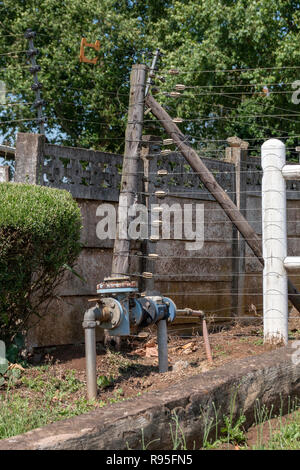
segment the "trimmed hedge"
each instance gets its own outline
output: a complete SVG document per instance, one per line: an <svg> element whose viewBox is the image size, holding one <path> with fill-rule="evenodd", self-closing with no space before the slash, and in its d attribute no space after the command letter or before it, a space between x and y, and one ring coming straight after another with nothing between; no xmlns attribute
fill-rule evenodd
<svg viewBox="0 0 300 470"><path fill-rule="evenodd" d="M35 185L16 183L0 183L0 337L8 345L12 343L17 334L25 333L28 323L28 319L34 314L40 316L41 311L46 311L46 305L53 295L55 288L60 281L66 268L72 269L81 249L80 238L81 220L80 209L69 192ZM43 308L39 310L42 304Z"/></svg>

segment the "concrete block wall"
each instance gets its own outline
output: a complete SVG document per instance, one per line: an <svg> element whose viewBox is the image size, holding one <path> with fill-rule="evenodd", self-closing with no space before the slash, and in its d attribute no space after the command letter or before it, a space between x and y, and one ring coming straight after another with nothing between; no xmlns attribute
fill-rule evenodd
<svg viewBox="0 0 300 470"><path fill-rule="evenodd" d="M33 134L18 134L16 149L16 171L15 180L69 190L80 206L83 221L82 240L84 247L75 268L86 282L68 272L46 316L29 334L29 341L32 346L39 346L77 343L83 341L82 320L84 312L89 305L88 300L95 297L97 283L110 274L113 248L113 240L98 240L95 227L100 219L96 214L98 204L110 202L117 207L123 156L82 149L75 149L45 144L44 136ZM185 240L160 240L156 245L156 251L159 255L155 272L155 285L162 293L171 296L179 308L189 307L203 310L218 317L227 317L237 313L241 315L253 315L255 311L259 314L262 310L262 269L248 247L236 244L236 232L226 215L188 167L182 156L174 152L157 160L157 169L163 168L168 169L168 175L156 179L157 188L165 190L169 195L162 201L169 204L204 204L204 245L200 250L186 251ZM223 161L204 158L204 162L213 173L220 184L240 207L257 233L261 235L260 159L247 156L246 148L243 141L229 140L229 146ZM288 206L289 254L300 254L300 206L300 187L291 182L292 186L288 196ZM141 273L140 242L136 241L132 246L131 273ZM239 256L243 256L244 266L236 262ZM300 287L300 278L294 283Z"/></svg>

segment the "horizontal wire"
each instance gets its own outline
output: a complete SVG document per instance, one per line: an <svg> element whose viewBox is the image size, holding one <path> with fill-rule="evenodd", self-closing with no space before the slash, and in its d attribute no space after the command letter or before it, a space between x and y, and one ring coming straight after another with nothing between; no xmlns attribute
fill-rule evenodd
<svg viewBox="0 0 300 470"><path fill-rule="evenodd" d="M212 104L212 106L216 106L220 107L221 106L225 109L227 109L236 110L236 108L231 108L227 106L226 108L225 106L218 104ZM233 99L240 100L242 103L242 98L241 98L237 96L236 97L228 96L228 98ZM286 110L283 108L281 108L277 106L271 105L277 109ZM267 126L265 126L257 126L263 128ZM281 119L288 120L288 118L287 118L283 118ZM287 133L287 131L280 131L283 132ZM250 140L252 139L248 139L246 140ZM251 140L255 140L257 139L253 139Z"/></svg>
<svg viewBox="0 0 300 470"><path fill-rule="evenodd" d="M40 121L40 118L24 118L24 119L8 120L6 121L0 120L0 124L10 123L17 122L24 122L28 121L26 122L35 121Z"/></svg>
<svg viewBox="0 0 300 470"><path fill-rule="evenodd" d="M292 94L290 90L287 91L268 91L268 92L267 96L264 92L260 91L246 92L248 91L237 92L239 91L233 92L228 92L224 93L220 92L195 93L192 94L184 93L177 92L181 94L179 94L175 97L173 97L177 99L182 98L193 98L196 96L226 96L230 95L234 96L239 95L249 95L254 96L256 95L263 96L266 98L270 95L288 94ZM159 92L155 94L158 95L165 95L168 97L172 97L172 95L170 95L174 90L167 92Z"/></svg>
<svg viewBox="0 0 300 470"><path fill-rule="evenodd" d="M223 119L226 120L233 119L237 119L252 118L250 119L266 117L269 118L278 118L294 116L296 117L300 116L300 113L296 114L270 114L248 115L226 116L207 116L195 119L183 119L182 122L199 122L206 121ZM172 117L171 119L161 120L161 119L157 122L173 122L173 121ZM148 122L154 122L151 120L144 120L139 123ZM129 121L129 124L133 124L138 123L137 121ZM292 122L297 122L299 121L292 120Z"/></svg>
<svg viewBox="0 0 300 470"><path fill-rule="evenodd" d="M162 295L167 296L179 296L177 295L184 296L191 296L189 295L198 296L206 296L206 297L218 295L230 294L230 296L236 296L238 297L247 295L250 296L250 295L261 296L263 295L263 292L249 292L237 293L226 290L220 291L215 291L215 290L212 292L198 292L200 291L192 292L194 291L190 292L185 291L181 292L162 292ZM280 293L274 293L273 292L264 294L265 295L283 295ZM300 293L296 293L292 295L295 296L300 296ZM222 282L230 282L228 281L219 281ZM164 282L170 282L168 281L161 281ZM203 282L205 281L200 281ZM213 281L208 281L211 282Z"/></svg>
<svg viewBox="0 0 300 470"><path fill-rule="evenodd" d="M237 321L239 321L245 319L249 319L264 320L263 315L264 314L257 314L257 316L219 316L215 317L216 320L223 319L233 319ZM176 314L176 319L187 319L187 318L201 321L201 318L191 315L181 316L177 316ZM205 315L205 319L211 321L213 320L213 318L206 316L206 315L210 312L205 310ZM292 319L296 319L300 320L300 317L294 316L290 317L290 316L287 318ZM277 319L281 317L269 317L268 315L268 319ZM230 308L227 309L230 310Z"/></svg>
<svg viewBox="0 0 300 470"><path fill-rule="evenodd" d="M294 83L294 80L293 82L277 83L260 83L244 84L240 84L212 85L187 85L183 84L185 87L185 89L189 89L208 88L220 88L224 87L224 88L245 87L251 87L262 86L266 87L271 86L285 86L290 85ZM176 85L174 88L176 89Z"/></svg>
<svg viewBox="0 0 300 470"><path fill-rule="evenodd" d="M20 54L25 53L30 51L25 50L22 50L18 51L5 53L1 53L0 56L0 57L3 56L15 56L16 54ZM1 38L1 34L0 36Z"/></svg>
<svg viewBox="0 0 300 470"><path fill-rule="evenodd" d="M173 196L192 195L202 194L204 188L202 189L194 189L183 191L170 192L166 191L163 197ZM298 190L290 190L286 189L285 191L277 190L269 189L271 190L265 190L264 193L274 193L281 194L290 193L294 193ZM226 193L227 195L232 194L237 194L237 191L219 190L221 191L214 191L214 193L209 193L213 196L215 194L222 194ZM243 191L239 191L239 194L256 194L261 192L261 190L248 190ZM156 192L133 191L137 194L140 194L148 196L155 196ZM162 196L158 196L158 198L162 198ZM267 210L273 209L272 207ZM275 209L278 210L277 206ZM294 180L297 181L299 180Z"/></svg>
<svg viewBox="0 0 300 470"><path fill-rule="evenodd" d="M226 310L228 310L228 307L221 307L223 308L215 309L207 310L204 312L209 313L214 313ZM264 306L263 305L263 303L256 303L255 306L255 308L260 307Z"/></svg>
<svg viewBox="0 0 300 470"><path fill-rule="evenodd" d="M277 70L296 69L300 69L300 66L280 66L276 67L266 67L244 68L222 69L201 70L197 69L198 70L191 70L183 71L182 69L178 69L175 67L171 67L168 69L161 69L159 74L163 74L163 72L167 72L167 74L170 70L174 69L178 70L179 74L188 74L196 72L197 73L226 73L245 72L261 70Z"/></svg>
<svg viewBox="0 0 300 470"><path fill-rule="evenodd" d="M165 256L167 255L158 254L159 258L155 259L154 259L150 257L146 254L142 254L142 255L136 253L134 254L122 254L118 251L118 256L123 257L133 257L149 259L151 261L155 262L160 260L161 259L231 259L231 260L235 259L239 259L242 257L240 256L209 256L211 255L203 256L179 256L173 255ZM242 256L243 259L250 259L255 260L257 259L255 255L251 255L253 256ZM264 260L273 259L277 259L282 260L282 257L270 256L272 257L264 257ZM245 272L246 276L248 273L246 272ZM236 274L240 274L238 273L233 273Z"/></svg>
<svg viewBox="0 0 300 470"><path fill-rule="evenodd" d="M36 102L28 102L30 103L24 102L13 102L7 103L7 102L5 103L0 103L0 107L6 107L23 106L30 106L34 104Z"/></svg>
<svg viewBox="0 0 300 470"><path fill-rule="evenodd" d="M182 272L178 273L172 274L153 273L153 279L160 279L165 277L169 278L170 277L174 277L178 278L183 275L184 277L189 276L201 277L201 274L196 274L193 272L187 272L183 273ZM287 273L283 274L280 274L276 272L270 272L264 275L262 270L257 272L245 272L244 275L248 277L250 276L254 276L262 278L273 276L280 277L287 277ZM223 273L203 273L202 276L215 278L222 277L229 277L239 275L242 273L238 272L225 272ZM130 276L139 277L143 277L143 274L137 273L130 273ZM288 277L299 277L299 273L295 274L288 274ZM209 255L206 259L210 259ZM275 290L270 288L271 291ZM203 282L203 280L200 281Z"/></svg>
<svg viewBox="0 0 300 470"><path fill-rule="evenodd" d="M31 67L31 65L23 65L25 66L16 67L10 68L12 67L6 68L8 67L4 68L0 68L0 72L3 71L19 70L24 69L29 69L27 68Z"/></svg>

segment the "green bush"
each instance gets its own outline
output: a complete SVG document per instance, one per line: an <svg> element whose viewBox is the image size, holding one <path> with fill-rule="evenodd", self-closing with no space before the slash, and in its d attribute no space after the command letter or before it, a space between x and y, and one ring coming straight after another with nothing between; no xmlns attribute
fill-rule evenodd
<svg viewBox="0 0 300 470"><path fill-rule="evenodd" d="M67 191L54 189L40 186L17 183L0 183L0 338L9 346L19 334L24 334L28 325L28 320L34 313L38 317L47 310L47 305L53 296L56 287L61 281L64 272L66 268L72 269L81 249L80 239L81 219L79 207Z"/></svg>

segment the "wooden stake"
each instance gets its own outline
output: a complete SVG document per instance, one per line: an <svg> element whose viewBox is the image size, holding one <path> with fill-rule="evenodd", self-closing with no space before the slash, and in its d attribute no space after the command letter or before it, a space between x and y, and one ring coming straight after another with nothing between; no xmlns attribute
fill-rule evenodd
<svg viewBox="0 0 300 470"><path fill-rule="evenodd" d="M130 77L130 93L128 119L125 140L126 138L123 164L119 204L119 212L127 221L127 208L131 207L135 201L135 195L138 190L139 181L141 180L138 173L140 166L140 143L142 139L142 132L144 109L146 74L146 65L134 65ZM112 266L112 275L117 276L129 273L130 240L127 231L128 226L124 221L124 238L121 237L120 231L122 222L118 216L117 232L114 247ZM121 213L122 209L123 204L123 214Z"/></svg>
<svg viewBox="0 0 300 470"><path fill-rule="evenodd" d="M213 175L203 162L195 150L188 146L184 141L185 137L169 115L155 99L150 94L146 98L146 104L151 110L153 115L162 122L161 124L177 146L180 151L192 168L198 175L204 185L223 209L226 214L242 235L253 252L258 258L262 265L264 265L264 261L262 256L261 241L256 233L221 186L218 184ZM289 299L296 309L300 312L300 294L289 279L288 284Z"/></svg>

